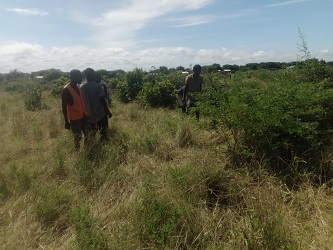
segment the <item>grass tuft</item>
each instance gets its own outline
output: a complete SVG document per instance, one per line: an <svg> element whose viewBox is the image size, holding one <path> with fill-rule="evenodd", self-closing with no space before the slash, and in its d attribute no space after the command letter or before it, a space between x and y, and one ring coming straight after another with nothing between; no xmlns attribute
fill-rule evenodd
<svg viewBox="0 0 333 250"><path fill-rule="evenodd" d="M33 190L34 197L34 201L36 217L37 219L44 227L49 228L58 232L62 232L70 227L69 213L72 201L73 201L72 195L66 190L63 188L53 184L36 183Z"/></svg>
<svg viewBox="0 0 333 250"><path fill-rule="evenodd" d="M91 215L90 211L88 207L84 206L77 205L72 209L71 213L71 217L76 233L76 242L78 249L88 249L105 250L109 249L107 239L101 230L98 229L95 225L95 223Z"/></svg>

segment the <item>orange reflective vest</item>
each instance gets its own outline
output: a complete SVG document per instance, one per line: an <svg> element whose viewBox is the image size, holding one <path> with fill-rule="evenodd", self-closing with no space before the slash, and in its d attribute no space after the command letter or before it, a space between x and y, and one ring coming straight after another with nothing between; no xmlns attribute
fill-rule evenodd
<svg viewBox="0 0 333 250"><path fill-rule="evenodd" d="M71 105L67 104L67 116L69 120L73 120L73 121L81 119L85 116L86 112L85 111L84 105L81 98L80 94L78 94L70 84L69 82L68 84L66 84L64 88L67 88L69 91L73 99L73 105Z"/></svg>

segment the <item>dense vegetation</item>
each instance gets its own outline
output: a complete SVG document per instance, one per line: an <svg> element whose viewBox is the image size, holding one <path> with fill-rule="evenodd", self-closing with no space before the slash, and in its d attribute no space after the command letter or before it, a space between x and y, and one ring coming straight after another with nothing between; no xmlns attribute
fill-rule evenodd
<svg viewBox="0 0 333 250"><path fill-rule="evenodd" d="M197 108L202 114L198 122L192 115L183 115L177 107L175 98L177 90L184 82L183 67L173 70L162 67L146 72L141 69L126 72L119 70L112 72L100 71L111 89L113 101L109 132L111 140L106 146L98 144L91 148L87 147L75 152L71 134L63 128L60 99L61 88L68 80L68 73L51 70L39 72L49 76L40 80L16 71L3 76L0 87L1 141L3 145L0 156L0 243L1 249L260 249L330 249L333 242L331 235L333 228L333 166L332 162L333 76L332 64L314 59L310 59L294 64L294 69L288 70L286 65L277 70L277 65L270 65L270 71L261 67L233 70L231 77L215 65L204 69L205 86Z"/></svg>

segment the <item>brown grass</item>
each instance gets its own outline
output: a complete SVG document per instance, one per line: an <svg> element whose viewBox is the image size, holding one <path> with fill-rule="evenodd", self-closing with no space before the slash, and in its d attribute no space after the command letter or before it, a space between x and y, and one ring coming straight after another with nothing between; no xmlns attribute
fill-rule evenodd
<svg viewBox="0 0 333 250"><path fill-rule="evenodd" d="M4 184L0 185L0 249L79 249L78 234L87 238L85 242L95 242L88 237L99 237L109 249L303 249L330 249L333 244L332 234L333 226L333 190L327 186L316 188L305 182L300 190L288 190L282 182L265 171L265 167L257 165L257 172L241 166L230 166L226 148L226 140L208 129L204 118L198 122L191 117L182 115L180 110L144 109L134 103L124 105L114 100L112 109L113 117L109 120L111 141L107 146L97 145L93 158L87 157L85 150L75 152L71 133L63 128L60 101L46 95L48 109L33 112L24 110L24 104L18 95L0 92L0 122L2 130L0 141L3 146L0 150L0 177ZM157 224L140 220L137 216L143 201L151 205L149 198L170 209L169 213L180 217L181 223L175 225L170 224L166 234L172 232L174 225L177 233L167 239L168 245L160 246L158 235L148 237L139 227L160 230ZM56 189L58 197L71 195L62 215L50 226L44 224L36 211L37 206L47 206L47 201L58 203L56 196L43 200L41 194L50 186ZM73 224L73 208L89 206L93 234L78 231ZM171 217L166 217L165 223L174 222ZM55 227L63 223L60 231ZM145 225L137 225L138 220ZM4 195L5 187L9 193ZM152 207L145 207L147 212Z"/></svg>

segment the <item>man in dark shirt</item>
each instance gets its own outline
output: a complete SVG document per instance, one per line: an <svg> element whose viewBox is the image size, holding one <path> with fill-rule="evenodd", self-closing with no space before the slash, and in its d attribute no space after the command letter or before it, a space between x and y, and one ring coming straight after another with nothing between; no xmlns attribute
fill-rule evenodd
<svg viewBox="0 0 333 250"><path fill-rule="evenodd" d="M90 130L88 134L89 136L89 141L93 142L95 139L95 134L98 128L100 132L101 137L101 141L106 142L108 138L107 137L107 123L108 125L107 119L112 117L112 115L107 105L104 92L101 84L95 82L95 71L88 67L85 71L87 82L80 85L83 103L84 103L85 109L90 126L89 127Z"/></svg>
<svg viewBox="0 0 333 250"><path fill-rule="evenodd" d="M183 94L183 102L186 102L188 108L194 107L196 102L196 95L200 93L202 91L203 77L199 74L201 74L201 66L197 64L198 65L194 65L193 70L193 74L190 75L186 77L185 84L185 88ZM194 113L196 114L196 118L199 119L199 110Z"/></svg>

